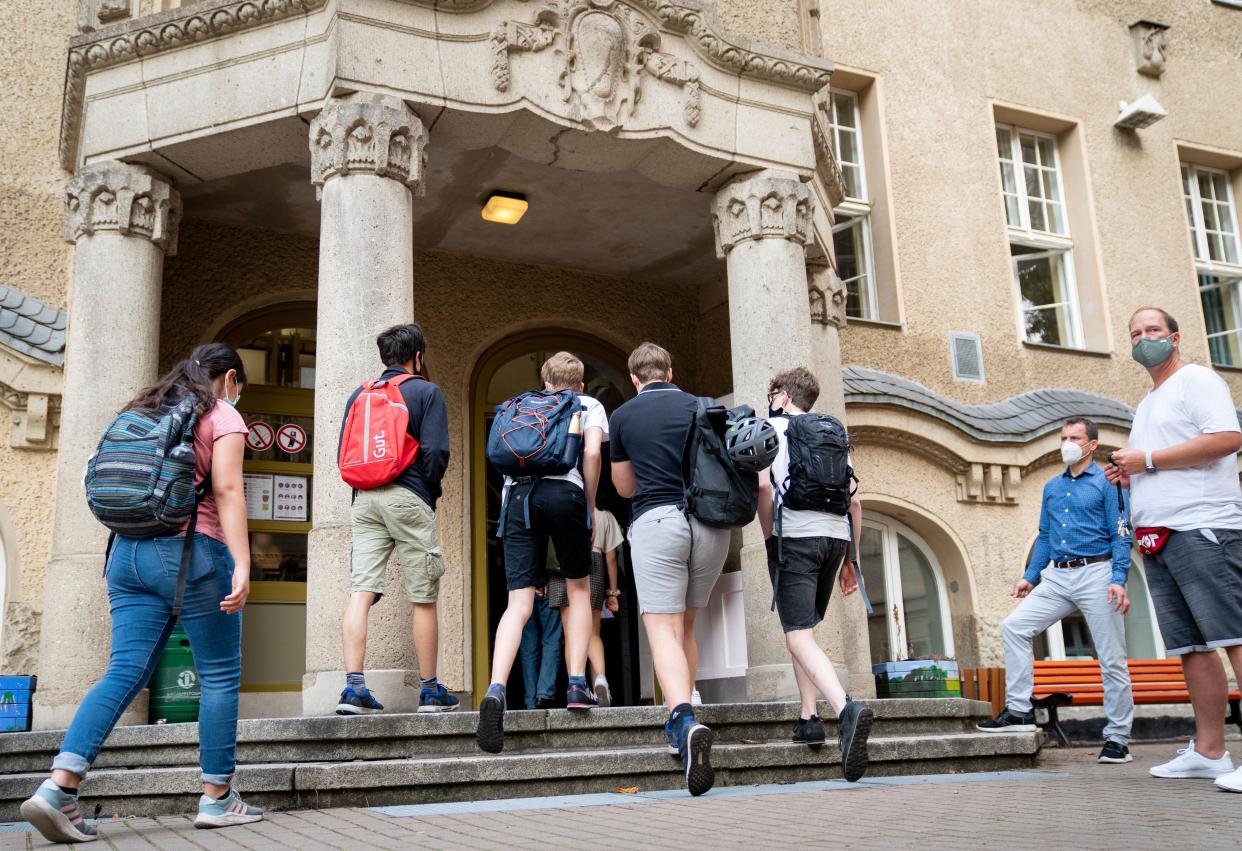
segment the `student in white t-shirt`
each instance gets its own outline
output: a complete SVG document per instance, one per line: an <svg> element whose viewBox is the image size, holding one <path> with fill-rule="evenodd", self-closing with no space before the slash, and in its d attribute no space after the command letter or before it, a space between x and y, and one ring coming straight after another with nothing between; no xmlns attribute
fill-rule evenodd
<svg viewBox="0 0 1242 851"><path fill-rule="evenodd" d="M601 447L608 434L608 420L603 406L593 398L582 394L584 369L582 361L569 352L558 352L547 359L540 369L546 392L574 390L583 408L579 416L582 439L581 467L560 475L543 476L533 481L506 481L504 521L502 530L508 603L496 631L490 686L481 704L476 740L482 750L499 754L504 744L505 686L519 649L523 629L533 610L535 590L548 585L547 558L549 537L567 587L568 613L565 619L565 657L569 679L566 702L570 710L588 710L598 703L586 680L586 663L592 625L589 577L591 562L592 517L601 465Z"/></svg>
<svg viewBox="0 0 1242 851"><path fill-rule="evenodd" d="M1211 778L1223 790L1242 792L1242 768L1235 770L1224 743L1227 680L1217 649L1226 649L1236 676L1242 681L1242 491L1238 483L1237 456L1242 440L1237 411L1225 381L1210 369L1181 360L1179 323L1164 310L1150 307L1137 310L1129 322L1133 358L1148 370L1154 385L1137 409L1127 449L1115 451L1105 476L1131 489L1131 515L1146 570L1146 578L1168 655L1180 656L1195 713L1196 737L1176 758L1149 771L1159 778Z"/></svg>

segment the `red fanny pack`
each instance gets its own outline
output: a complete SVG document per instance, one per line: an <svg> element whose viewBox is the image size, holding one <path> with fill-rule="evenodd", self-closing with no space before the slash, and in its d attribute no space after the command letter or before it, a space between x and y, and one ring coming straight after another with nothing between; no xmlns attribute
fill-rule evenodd
<svg viewBox="0 0 1242 851"><path fill-rule="evenodd" d="M1135 538L1141 553L1145 555L1158 553L1163 549L1167 542L1172 530L1166 527L1140 527L1135 529Z"/></svg>

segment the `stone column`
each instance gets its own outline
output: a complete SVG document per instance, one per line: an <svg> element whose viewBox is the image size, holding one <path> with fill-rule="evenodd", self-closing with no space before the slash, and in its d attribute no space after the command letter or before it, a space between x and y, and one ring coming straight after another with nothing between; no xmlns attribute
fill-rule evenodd
<svg viewBox="0 0 1242 851"><path fill-rule="evenodd" d="M310 125L311 175L321 202L320 257L318 289L313 504L308 567L306 669L303 686L303 712L308 715L331 714L344 684L340 621L349 592L351 492L339 478L336 455L347 396L365 379L377 375L380 367L375 341L378 333L396 323L413 321L412 197L422 194L427 134L419 118L399 99L371 94L358 94L330 101ZM369 684L390 711L416 711L418 698L417 664L412 641L411 614L395 559L389 565L384 599L371 611L366 664Z"/></svg>
<svg viewBox="0 0 1242 851"><path fill-rule="evenodd" d="M67 726L83 696L106 669L110 646L109 605L102 572L107 533L87 509L82 482L86 461L117 411L157 375L163 263L165 254L174 254L181 207L179 194L166 181L146 168L110 161L84 166L67 185L67 240L76 245L70 296L51 554L46 576L40 645L39 686L35 696L35 726L45 729ZM121 719L121 723L146 723L146 700L142 696Z"/></svg>
<svg viewBox="0 0 1242 851"><path fill-rule="evenodd" d="M750 405L765 416L768 381L778 372L800 365L811 367L813 357L805 247L811 235L812 200L807 187L794 174L767 170L734 179L716 194L713 213L718 255L726 258L727 268L734 403ZM777 616L769 610L772 595L762 535L757 521L744 530L741 555L747 639L747 695L752 702L796 697L796 683Z"/></svg>

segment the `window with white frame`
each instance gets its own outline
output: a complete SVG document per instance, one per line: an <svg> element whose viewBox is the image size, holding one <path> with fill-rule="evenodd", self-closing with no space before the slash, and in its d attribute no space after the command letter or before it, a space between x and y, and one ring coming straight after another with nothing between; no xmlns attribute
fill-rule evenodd
<svg viewBox="0 0 1242 851"><path fill-rule="evenodd" d="M866 187L860 117L857 95L851 92L833 92L829 100L828 111L834 154L844 177L846 198L834 211L833 241L838 275L842 280L847 292L846 315L851 318L873 319L877 317L876 285L872 260L870 225L871 208Z"/></svg>
<svg viewBox="0 0 1242 851"><path fill-rule="evenodd" d="M997 124L996 139L1014 277L1021 306L1023 336L1029 342L1075 348L1083 347L1083 339L1073 267L1073 244L1068 225L1056 137L1011 125Z"/></svg>
<svg viewBox="0 0 1242 851"><path fill-rule="evenodd" d="M869 515L864 519L859 557L865 586L874 610L868 621L872 663L914 658L953 658L954 650L951 623L943 575L931 550L916 533L891 518Z"/></svg>
<svg viewBox="0 0 1242 851"><path fill-rule="evenodd" d="M1238 223L1229 176L1225 171L1183 163L1181 172L1192 250L1194 256L1211 357L1213 364L1242 367L1242 299L1238 293L1242 281L1242 260L1240 256Z"/></svg>

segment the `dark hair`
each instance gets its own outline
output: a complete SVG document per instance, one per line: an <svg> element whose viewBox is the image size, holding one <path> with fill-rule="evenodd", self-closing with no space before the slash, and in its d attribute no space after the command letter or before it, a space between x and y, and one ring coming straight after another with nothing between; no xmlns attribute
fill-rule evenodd
<svg viewBox="0 0 1242 851"><path fill-rule="evenodd" d="M415 360L415 356L424 354L426 349L426 341L421 327L415 323L410 323L393 326L382 332L377 338L377 345L383 365L402 365Z"/></svg>
<svg viewBox="0 0 1242 851"><path fill-rule="evenodd" d="M1135 318L1140 312L1151 311L1157 312L1161 314L1167 328L1170 333L1175 333L1179 332L1179 325L1176 319L1170 315L1167 311L1161 308L1153 306L1145 306L1135 310L1130 319L1131 326Z"/></svg>
<svg viewBox="0 0 1242 851"><path fill-rule="evenodd" d="M802 366L778 374L769 383L769 393L783 391L787 393L794 405L804 411L809 411L817 400L820 392L818 381L810 371Z"/></svg>
<svg viewBox="0 0 1242 851"><path fill-rule="evenodd" d="M226 344L217 342L197 346L186 359L182 360L157 382L141 391L123 409L161 410L188 395L196 397L196 412L201 416L208 412L216 401L211 382L230 371L235 369L238 383L242 385L247 383L244 364L236 351Z"/></svg>
<svg viewBox="0 0 1242 851"><path fill-rule="evenodd" d="M1082 425L1086 432L1089 441L1093 441L1098 440L1098 425L1092 420L1082 417L1074 417L1065 420L1062 427L1073 425Z"/></svg>

